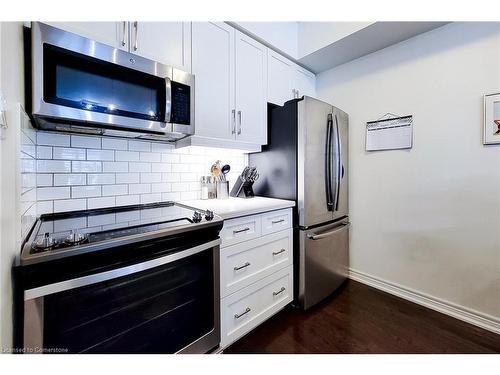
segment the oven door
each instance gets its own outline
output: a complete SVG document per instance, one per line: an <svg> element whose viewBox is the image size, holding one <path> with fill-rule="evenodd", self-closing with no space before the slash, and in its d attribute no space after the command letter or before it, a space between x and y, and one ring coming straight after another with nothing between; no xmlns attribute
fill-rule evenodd
<svg viewBox="0 0 500 375"><path fill-rule="evenodd" d="M193 120L194 107L191 99L194 82L192 75L144 58L41 23L32 23L32 80L33 84L32 111L34 118L61 123L75 123L82 126L95 127L112 130L136 132L161 135L176 132L188 134L194 131ZM177 81L172 83L175 74ZM173 104L175 112L171 113Z"/></svg>
<svg viewBox="0 0 500 375"><path fill-rule="evenodd" d="M219 286L219 239L209 243L158 258L125 267L39 287L25 291L25 322L24 345L26 352L113 353L205 353L218 346L220 339Z"/></svg>

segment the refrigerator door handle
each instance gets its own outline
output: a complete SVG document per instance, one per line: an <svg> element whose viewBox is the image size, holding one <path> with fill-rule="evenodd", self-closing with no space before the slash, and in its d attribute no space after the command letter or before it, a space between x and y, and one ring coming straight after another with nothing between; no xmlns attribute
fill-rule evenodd
<svg viewBox="0 0 500 375"><path fill-rule="evenodd" d="M335 203L334 208L335 212L338 210L339 202L340 190L341 180L343 176L342 153L341 146L341 142L339 130L338 121L337 115L335 115L335 135L336 133L335 140L335 162L336 166L335 177L335 184L336 188L334 200Z"/></svg>
<svg viewBox="0 0 500 375"><path fill-rule="evenodd" d="M319 234L309 234L307 235L308 239L314 240L318 240L326 238L336 233L349 227L350 227L350 222L345 222L339 227L331 231Z"/></svg>
<svg viewBox="0 0 500 375"><path fill-rule="evenodd" d="M326 147L325 158L326 156L325 165L325 186L327 206L327 211L333 211L334 207L332 187L332 139L333 123L332 114L328 114L327 125L326 143Z"/></svg>

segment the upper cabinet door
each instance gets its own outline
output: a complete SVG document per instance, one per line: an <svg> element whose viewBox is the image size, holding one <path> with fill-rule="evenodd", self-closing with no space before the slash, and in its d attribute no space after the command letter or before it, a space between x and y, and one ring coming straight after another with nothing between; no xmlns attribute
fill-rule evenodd
<svg viewBox="0 0 500 375"><path fill-rule="evenodd" d="M129 35L128 22L46 22L50 25L82 36L110 46L116 47L124 50L128 50Z"/></svg>
<svg viewBox="0 0 500 375"><path fill-rule="evenodd" d="M187 72L191 72L191 22L130 22L130 52L134 53L158 62L176 67Z"/></svg>
<svg viewBox="0 0 500 375"><path fill-rule="evenodd" d="M316 79L315 74L299 66L296 66L295 73L295 88L298 92L299 97L306 95L307 96L315 97L316 93L315 82L316 84Z"/></svg>
<svg viewBox="0 0 500 375"><path fill-rule="evenodd" d="M237 140L257 144L267 144L267 105L266 101L267 93L266 85L267 81L267 47L238 31L236 32L236 104Z"/></svg>
<svg viewBox="0 0 500 375"><path fill-rule="evenodd" d="M192 69L195 76L195 134L199 136L224 139L235 139L235 134L235 78L234 74L235 64L234 58L235 38L235 30L227 24L220 22L192 22Z"/></svg>
<svg viewBox="0 0 500 375"><path fill-rule="evenodd" d="M294 98L294 67L294 63L270 49L268 51L268 102L270 102L278 105L282 105L287 101Z"/></svg>

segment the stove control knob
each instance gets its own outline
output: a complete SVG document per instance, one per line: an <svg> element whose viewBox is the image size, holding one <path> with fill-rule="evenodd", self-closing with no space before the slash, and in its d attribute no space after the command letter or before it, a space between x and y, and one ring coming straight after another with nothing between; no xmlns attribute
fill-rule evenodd
<svg viewBox="0 0 500 375"><path fill-rule="evenodd" d="M198 223L201 222L202 218L202 217L201 213L200 213L196 211L195 211L193 215L193 218L192 219L194 223Z"/></svg>
<svg viewBox="0 0 500 375"><path fill-rule="evenodd" d="M207 210L205 213L205 218L208 222L209 221L213 220L214 216L214 215L213 211Z"/></svg>

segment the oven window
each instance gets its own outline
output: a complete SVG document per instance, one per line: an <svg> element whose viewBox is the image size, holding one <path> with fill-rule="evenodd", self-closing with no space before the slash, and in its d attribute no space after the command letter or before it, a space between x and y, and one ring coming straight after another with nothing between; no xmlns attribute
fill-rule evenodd
<svg viewBox="0 0 500 375"><path fill-rule="evenodd" d="M47 296L44 301L44 348L66 348L73 353L175 353L186 346L214 329L214 299L213 248L183 259L131 275Z"/></svg>
<svg viewBox="0 0 500 375"><path fill-rule="evenodd" d="M163 121L164 117L165 97L165 79L107 62L50 45L44 43L44 98L45 102L91 111L150 120L155 121Z"/></svg>

